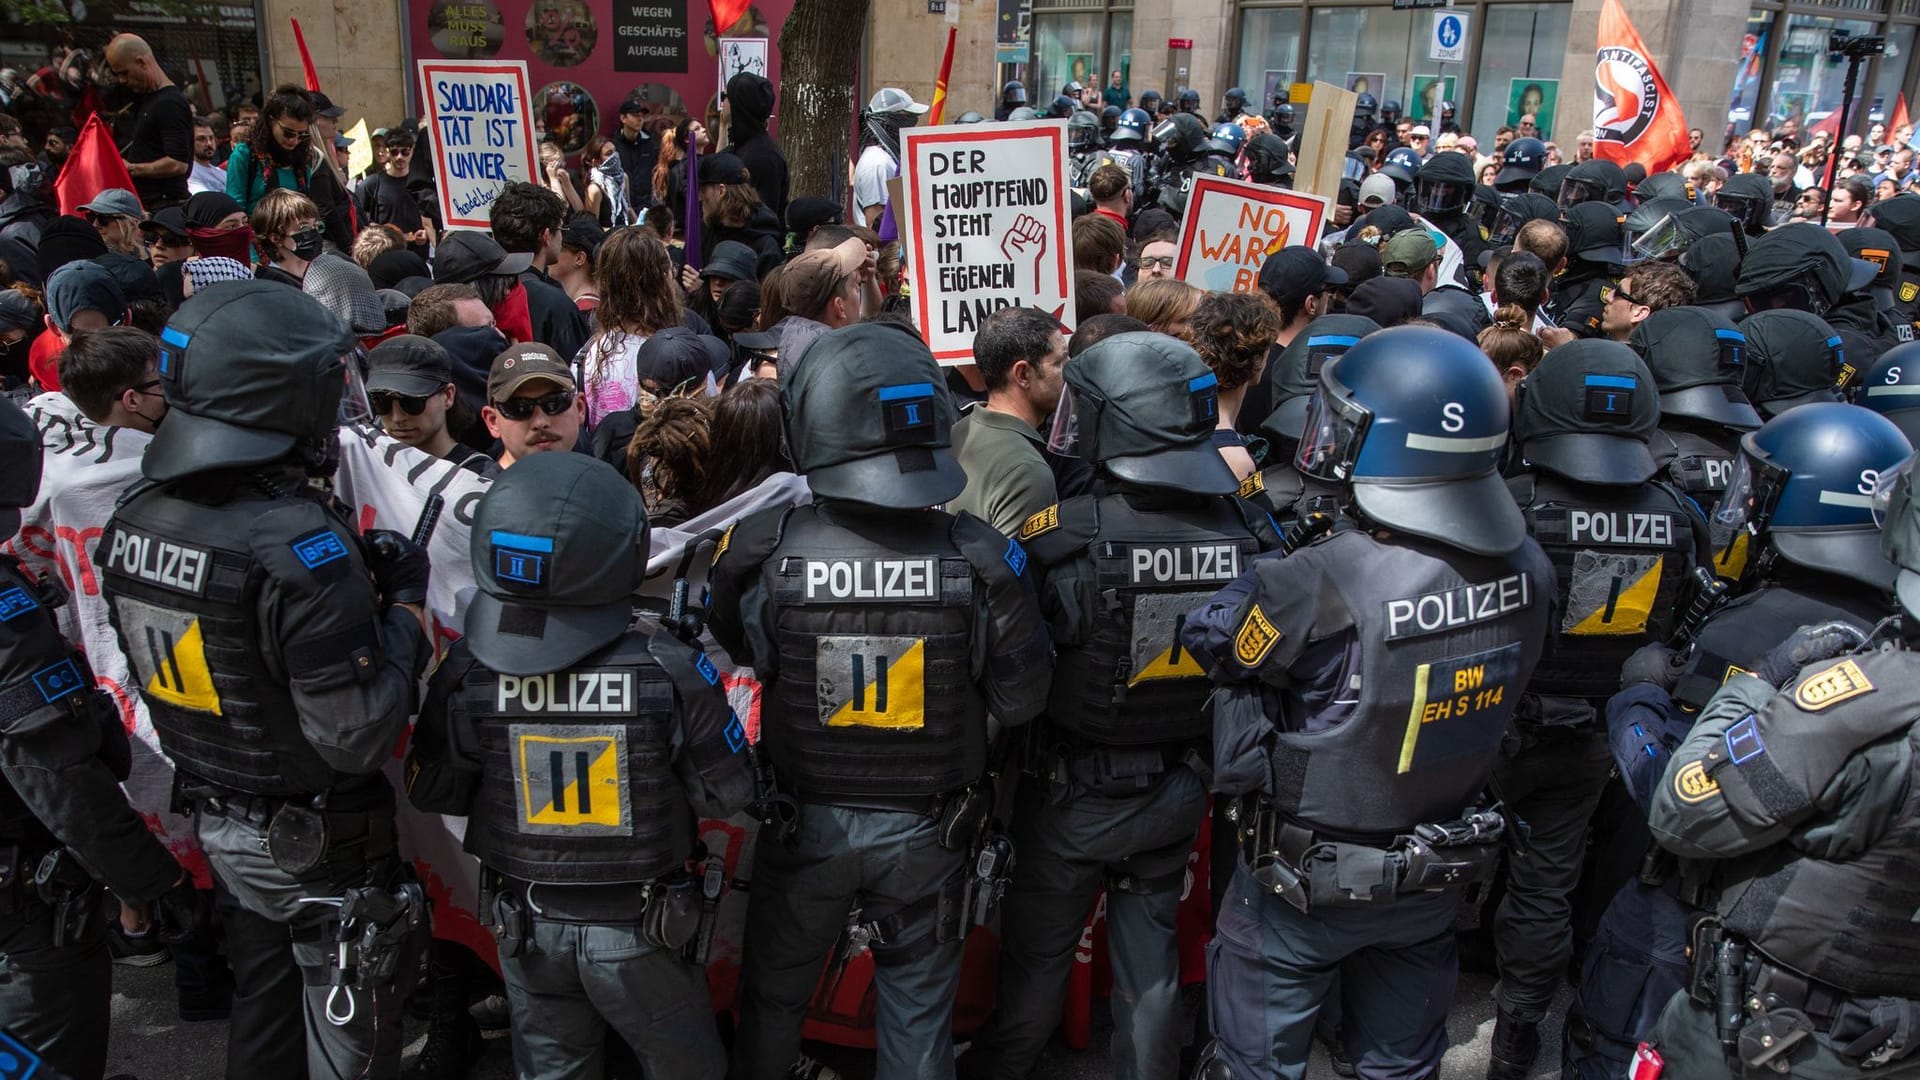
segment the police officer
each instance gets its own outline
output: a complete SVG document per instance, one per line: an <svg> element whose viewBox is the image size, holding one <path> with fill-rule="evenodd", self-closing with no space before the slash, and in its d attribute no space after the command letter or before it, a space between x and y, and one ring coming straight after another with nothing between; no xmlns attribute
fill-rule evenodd
<svg viewBox="0 0 1920 1080"><path fill-rule="evenodd" d="M1436 154L1420 165L1415 178L1412 211L1421 215L1461 247L1465 266L1478 267L1480 254L1488 249L1486 239L1478 226L1469 219L1467 211L1474 192L1475 180L1471 157L1463 153L1448 151Z"/></svg>
<svg viewBox="0 0 1920 1080"><path fill-rule="evenodd" d="M1397 99L1386 99L1381 103L1379 113L1380 125L1389 130L1389 147L1397 145L1397 126L1402 116L1402 105Z"/></svg>
<svg viewBox="0 0 1920 1080"><path fill-rule="evenodd" d="M1634 196L1640 203L1659 198L1675 198L1692 205L1697 203L1697 194L1687 180L1676 172L1658 172L1643 178L1634 188Z"/></svg>
<svg viewBox="0 0 1920 1080"><path fill-rule="evenodd" d="M1544 141L1533 138L1516 138L1510 142L1502 152L1501 167L1495 178L1494 188L1506 196L1526 193L1532 181L1546 166L1547 151Z"/></svg>
<svg viewBox="0 0 1920 1080"><path fill-rule="evenodd" d="M1102 156L1102 163L1110 163L1125 169L1130 176L1136 205L1146 205L1150 143L1149 135L1155 121L1142 108L1130 108L1121 112L1111 136L1109 147Z"/></svg>
<svg viewBox="0 0 1920 1080"><path fill-rule="evenodd" d="M1510 248L1521 227L1531 220L1559 220L1559 210L1548 197L1530 191L1525 193L1504 196L1489 228L1488 244L1496 250Z"/></svg>
<svg viewBox="0 0 1920 1080"><path fill-rule="evenodd" d="M1731 215L1740 225L1747 237L1758 237L1765 234L1771 222L1773 195L1771 183L1765 173L1742 173L1731 176L1714 196L1713 205Z"/></svg>
<svg viewBox="0 0 1920 1080"><path fill-rule="evenodd" d="M1003 85L1001 101L996 111L996 119L1005 121L1012 118L1011 113L1016 109L1030 105L1027 91L1023 84L1017 81L1009 81Z"/></svg>
<svg viewBox="0 0 1920 1080"><path fill-rule="evenodd" d="M1239 423L1243 434L1264 436L1270 444L1267 460L1271 478L1298 477L1293 461L1304 423L1309 398L1317 387L1319 372L1327 361L1341 354L1380 326L1368 317L1344 314L1319 314L1286 345L1272 349L1261 379L1248 390ZM1285 524L1292 519L1289 508L1299 493L1297 483L1284 483L1266 494L1267 505ZM1324 271L1328 285L1346 285L1346 274L1335 266ZM1284 263L1268 260L1275 268L1270 277L1277 281ZM1252 490L1266 491L1257 483Z"/></svg>
<svg viewBox="0 0 1920 1080"><path fill-rule="evenodd" d="M1731 321L1743 319L1749 310L1738 292L1740 268L1746 252L1746 236L1725 212L1713 207L1697 207L1680 216L1681 247L1676 261L1695 281L1695 304Z"/></svg>
<svg viewBox="0 0 1920 1080"><path fill-rule="evenodd" d="M1357 96L1350 130L1349 149L1354 149L1364 143L1366 136L1375 125L1374 117L1378 107L1377 99L1371 93L1362 93Z"/></svg>
<svg viewBox="0 0 1920 1080"><path fill-rule="evenodd" d="M938 366L915 332L898 324L863 324L826 333L810 345L803 364L783 372L781 391L793 459L813 487L813 505L751 514L729 529L711 572L710 628L735 661L753 666L763 683L761 746L782 792L798 802L798 819L785 837L763 831L757 849L744 948L742 1014L730 1074L739 1080L780 1076L795 1059L808 998L838 937L872 942L878 988L878 1076L952 1076L950 1022L960 971L963 908L988 767L987 713L1009 726L1024 723L1044 707L1049 684L1049 643L1030 587L1025 549L973 517L928 510L959 494L966 480L949 448L953 418Z"/></svg>
<svg viewBox="0 0 1920 1080"><path fill-rule="evenodd" d="M1481 797L1504 731L1539 655L1553 609L1553 572L1497 473L1508 430L1507 390L1482 352L1445 330L1407 326L1371 334L1322 368L1297 459L1302 472L1336 486L1361 528L1336 531L1281 559L1264 559L1187 620L1181 637L1214 677L1214 791L1242 799L1236 811L1246 857L1222 906L1210 955L1208 993L1215 1038L1205 1076L1301 1080L1314 1016L1337 971L1349 1014L1366 1022L1348 1025L1349 1048L1362 1075L1427 1075L1438 1069L1456 974L1453 922L1466 886L1489 878L1503 825Z"/></svg>
<svg viewBox="0 0 1920 1080"><path fill-rule="evenodd" d="M1274 106L1266 117L1274 134L1291 146L1294 141L1296 134L1294 127L1295 117L1294 106L1282 97L1282 92L1276 90Z"/></svg>
<svg viewBox="0 0 1920 1080"><path fill-rule="evenodd" d="M1157 122L1164 103L1162 96L1157 90L1145 90L1137 97L1137 107L1148 114L1151 119Z"/></svg>
<svg viewBox="0 0 1920 1080"><path fill-rule="evenodd" d="M1899 263L1899 280L1893 294L1893 306L1896 319L1920 330L1920 195L1903 194L1873 204L1863 215L1862 225L1882 229L1891 235L1901 251Z"/></svg>
<svg viewBox="0 0 1920 1080"><path fill-rule="evenodd" d="M1843 400L1835 385L1846 360L1841 339L1827 322L1808 312L1788 308L1755 312L1737 325L1747 341L1742 376L1743 391L1763 417L1770 418L1801 404Z"/></svg>
<svg viewBox="0 0 1920 1080"><path fill-rule="evenodd" d="M1153 138L1162 149L1151 182L1155 189L1157 202L1177 219L1183 216L1194 174L1224 175L1224 171L1209 157L1209 133L1199 118L1182 110L1159 122L1153 131Z"/></svg>
<svg viewBox="0 0 1920 1080"><path fill-rule="evenodd" d="M177 941L193 930L198 911L191 880L132 809L118 785L128 776L132 753L118 709L97 684L85 657L61 636L54 613L68 598L57 580L36 580L12 555L0 553L0 861L0 1014L8 1031L44 1056L47 1066L71 1077L98 1080L106 1065L112 979L100 881L125 905L122 927L145 929L147 906L156 902L163 936ZM32 421L11 400L0 400L0 535L13 536L20 524L20 509L33 504L41 478L42 445Z"/></svg>
<svg viewBox="0 0 1920 1080"><path fill-rule="evenodd" d="M1887 351L1858 381L1853 393L1853 402L1879 413L1894 422L1911 442L1920 441L1920 344L1911 342Z"/></svg>
<svg viewBox="0 0 1920 1080"><path fill-rule="evenodd" d="M1390 149L1377 171L1389 177L1393 182L1397 199L1400 204L1408 204L1416 175L1420 172L1421 162L1419 154L1410 147L1401 146Z"/></svg>
<svg viewBox="0 0 1920 1080"><path fill-rule="evenodd" d="M1605 701L1617 689L1620 666L1638 646L1670 636L1692 585L1691 567L1708 557L1705 522L1675 490L1656 479L1658 468L1648 447L1661 417L1653 377L1624 343L1583 339L1554 349L1553 363L1540 365L1518 388L1513 427L1518 467L1508 482L1529 529L1555 567L1559 614L1554 645L1541 660L1516 710L1515 728L1495 774L1496 789L1530 829L1527 850L1508 865L1507 886L1493 923L1500 978L1488 1078L1516 1080L1527 1076L1539 1049L1538 1027L1561 984L1572 949L1569 898L1580 876L1589 822L1611 772L1603 714Z"/></svg>
<svg viewBox="0 0 1920 1080"><path fill-rule="evenodd" d="M1623 258L1630 264L1655 259L1677 259L1684 247L1686 239L1679 224L1680 218L1693 208L1686 200L1667 197L1650 197L1642 200L1622 219L1623 241Z"/></svg>
<svg viewBox="0 0 1920 1080"><path fill-rule="evenodd" d="M978 1074L1013 1080L1030 1075L1059 1019L1076 946L1098 890L1107 887L1108 940L1115 972L1113 1074L1123 1080L1173 1076L1179 1059L1176 919L1191 850L1205 809L1210 724L1204 706L1211 689L1204 670L1178 641L1184 614L1238 576L1257 554L1281 545L1270 518L1232 495L1239 483L1212 443L1218 392L1213 374L1189 346L1159 334L1129 333L1103 339L1069 363L1062 403L1080 456L1094 463L1108 493L1078 497L1034 514L1019 531L1033 564L1059 662L1045 719L1036 723L1014 833L1018 856L1004 914L998 1006L977 1052L992 1067Z"/></svg>
<svg viewBox="0 0 1920 1080"><path fill-rule="evenodd" d="M1849 390L1879 357L1895 346L1915 339L1913 326L1893 315L1894 296L1899 284L1903 253L1891 234L1881 229L1860 227L1845 229L1836 234L1850 258L1871 262L1877 271L1866 289L1850 290L1824 316L1840 336L1847 358L1839 383L1843 391Z"/></svg>
<svg viewBox="0 0 1920 1080"><path fill-rule="evenodd" d="M1244 175L1238 163L1238 157L1246 141L1246 130L1236 123L1224 123L1215 126L1210 133L1206 145L1205 172L1218 176L1234 179L1243 179Z"/></svg>
<svg viewBox="0 0 1920 1080"><path fill-rule="evenodd" d="M1624 216L1629 210L1624 204L1626 197L1626 176L1618 164L1601 158L1576 164L1563 178L1557 201L1563 210L1590 201L1605 203L1614 209L1617 215Z"/></svg>
<svg viewBox="0 0 1920 1080"><path fill-rule="evenodd" d="M161 338L159 375L169 414L141 461L144 480L125 495L99 540L111 618L165 751L176 766L178 801L191 811L215 884L236 984L228 1056L230 1077L307 1074L315 1080L393 1076L399 1067L401 1008L425 940L426 902L396 852L393 793L381 771L414 708L414 686L432 654L421 616L429 570L424 549L384 529L362 535L323 487L337 465L337 426L352 332L312 297L265 282L224 283L197 292L174 314Z"/></svg>
<svg viewBox="0 0 1920 1080"><path fill-rule="evenodd" d="M1720 508L1728 525L1749 538L1755 551L1739 596L1716 609L1711 602L1690 604L1675 647L1655 643L1640 650L1622 668L1622 690L1607 703L1608 730L1616 770L1638 810L1646 813L1657 792L1672 790L1691 799L1710 799L1713 790L1698 771L1676 779L1663 776L1699 711L1726 681L1759 667L1764 656L1801 626L1839 621L1865 631L1886 614L1893 570L1878 552L1871 508L1854 499L1864 474L1891 470L1910 452L1893 426L1854 407L1818 403L1788 412L1743 438L1740 480ZM1669 998L1686 985L1690 928L1709 899L1713 882L1696 865L1680 864L1654 848L1648 834L1646 860L1609 902L1585 958L1567 1025L1565 1073L1571 1080L1618 1080ZM1668 1076L1706 1075L1674 1067Z"/></svg>
<svg viewBox="0 0 1920 1080"><path fill-rule="evenodd" d="M1605 334L1603 326L1604 292L1609 285L1617 267L1623 262L1623 236L1619 222L1610 205L1597 200L1580 203L1565 211L1564 222L1568 240L1567 269L1553 281L1548 308L1554 322L1581 337L1599 337Z"/></svg>
<svg viewBox="0 0 1920 1080"><path fill-rule="evenodd" d="M1824 1078L1912 1074L1920 1041L1920 879L1910 872L1920 817L1912 782L1920 738L1911 704L1915 691L1911 631L1893 648L1860 648L1864 634L1850 619L1802 626L1714 695L1672 757L1651 799L1650 826L1662 847L1686 860L1708 862L1718 893L1710 915L1693 933L1690 987L1671 996L1650 1040L1671 1075L1703 1078L1782 1074ZM1886 500L1886 532L1877 538L1866 528L1846 535L1850 558L1881 570L1897 565L1899 603L1909 621L1920 609L1913 568L1920 565L1920 534L1909 464L1877 477L1822 468L1819 492L1851 496L1878 486ZM1782 513L1799 491L1790 475L1770 501L1758 486L1751 514ZM1858 413L1851 405L1821 405L1795 410L1772 423L1811 422L1810 413ZM1756 468L1757 485L1777 480Z"/></svg>
<svg viewBox="0 0 1920 1080"><path fill-rule="evenodd" d="M1561 186L1565 177L1574 167L1571 163L1545 166L1534 178L1529 188L1530 191L1555 201L1557 207Z"/></svg>
<svg viewBox="0 0 1920 1080"><path fill-rule="evenodd" d="M1047 115L1047 119L1068 119L1081 110L1078 99L1065 93L1057 96L1052 100Z"/></svg>
<svg viewBox="0 0 1920 1080"><path fill-rule="evenodd" d="M1176 111L1191 114L1205 123L1206 118L1201 114L1201 100L1198 91L1191 88L1184 88L1179 91L1176 100Z"/></svg>
<svg viewBox="0 0 1920 1080"><path fill-rule="evenodd" d="M1102 163L1103 153L1098 119L1092 112L1081 110L1072 113L1068 123L1069 169L1070 186L1085 189L1094 169Z"/></svg>
<svg viewBox="0 0 1920 1080"><path fill-rule="evenodd" d="M1463 131L1456 121L1457 105L1452 101L1441 101L1439 111L1439 122L1435 130L1435 135L1448 134L1461 135Z"/></svg>
<svg viewBox="0 0 1920 1080"><path fill-rule="evenodd" d="M1215 123L1237 122L1242 115L1256 115L1248 109L1245 91L1239 87L1231 87L1224 93L1222 110L1215 118Z"/></svg>
<svg viewBox="0 0 1920 1080"><path fill-rule="evenodd" d="M1736 288L1750 311L1790 307L1822 316L1849 292L1868 288L1879 270L1872 262L1850 257L1842 243L1829 231L1808 221L1779 226L1751 243L1741 263Z"/></svg>
<svg viewBox="0 0 1920 1080"><path fill-rule="evenodd" d="M1270 132L1260 132L1247 139L1245 149L1247 180L1280 188L1291 188L1296 169L1289 149L1284 140Z"/></svg>
<svg viewBox="0 0 1920 1080"><path fill-rule="evenodd" d="M463 846L482 862L483 914L497 935L511 1013L516 1074L527 1079L600 1075L606 1027L625 1040L651 1075L719 1080L726 1069L704 970L682 951L699 931L701 884L689 871L700 817L725 818L745 808L754 794L745 736L707 657L652 621L634 623L631 597L645 578L649 524L638 492L615 469L584 454L540 454L501 474L476 507L470 545L479 589L468 612L468 630L433 676L405 770L409 796L420 810L468 817Z"/></svg>

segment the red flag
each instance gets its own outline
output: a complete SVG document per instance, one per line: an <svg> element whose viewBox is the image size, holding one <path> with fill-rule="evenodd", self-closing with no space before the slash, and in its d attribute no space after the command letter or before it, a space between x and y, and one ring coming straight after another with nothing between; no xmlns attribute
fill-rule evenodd
<svg viewBox="0 0 1920 1080"><path fill-rule="evenodd" d="M72 148L55 184L60 210L63 215L75 215L80 206L89 202L104 189L118 187L134 192L134 184L109 131L96 114L88 119Z"/></svg>
<svg viewBox="0 0 1920 1080"><path fill-rule="evenodd" d="M751 0L709 0L710 8L716 35L726 36L738 21L747 13Z"/></svg>
<svg viewBox="0 0 1920 1080"><path fill-rule="evenodd" d="M1888 126L1888 134L1890 138L1893 130L1911 123L1904 92L1900 92L1897 96L1896 105Z"/></svg>
<svg viewBox="0 0 1920 1080"><path fill-rule="evenodd" d="M929 126L938 125L942 122L955 46L957 26L950 26L943 59L936 84L929 112Z"/></svg>
<svg viewBox="0 0 1920 1080"><path fill-rule="evenodd" d="M1830 111L1819 121L1809 126L1806 130L1806 134L1809 139L1816 134L1824 132L1829 138L1830 142L1837 145L1840 141L1840 116L1839 109Z"/></svg>
<svg viewBox="0 0 1920 1080"><path fill-rule="evenodd" d="M321 87L317 71L307 46L298 19L290 19L295 40L302 62L306 87L309 92L320 91Z"/></svg>
<svg viewBox="0 0 1920 1080"><path fill-rule="evenodd" d="M1651 173L1667 170L1690 157L1688 131L1679 101L1657 68L1618 0L1605 0L1599 23L1595 73L1594 108L1595 156L1621 164L1638 161Z"/></svg>

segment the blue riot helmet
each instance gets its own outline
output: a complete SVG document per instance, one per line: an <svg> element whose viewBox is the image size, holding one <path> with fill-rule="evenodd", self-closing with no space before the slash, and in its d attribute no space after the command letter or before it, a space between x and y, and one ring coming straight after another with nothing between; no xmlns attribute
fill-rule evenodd
<svg viewBox="0 0 1920 1080"><path fill-rule="evenodd" d="M1282 101L1276 104L1273 111L1274 118L1279 124L1291 126L1295 118L1294 106L1290 102Z"/></svg>
<svg viewBox="0 0 1920 1080"><path fill-rule="evenodd" d="M1162 95L1156 90L1145 90L1138 95L1137 104L1138 108L1146 113L1150 118L1157 117L1162 100Z"/></svg>
<svg viewBox="0 0 1920 1080"><path fill-rule="evenodd" d="M1504 193L1525 193L1536 176L1546 167L1547 151L1545 143L1541 140L1533 138L1516 138L1510 142L1502 152L1501 167L1495 178L1494 186Z"/></svg>
<svg viewBox="0 0 1920 1080"><path fill-rule="evenodd" d="M1099 119L1101 129L1104 135L1111 139L1111 133L1116 129L1119 117L1122 111L1118 106L1106 105L1101 111Z"/></svg>
<svg viewBox="0 0 1920 1080"><path fill-rule="evenodd" d="M1854 402L1886 417L1898 426L1911 442L1920 443L1920 341L1903 343L1888 350L1871 366L1854 393Z"/></svg>
<svg viewBox="0 0 1920 1080"><path fill-rule="evenodd" d="M1526 540L1526 525L1499 471L1508 439L1510 399L1502 379L1475 344L1439 328L1406 326L1367 335L1340 356L1326 361L1307 411L1296 463L1302 475L1351 487L1354 506L1373 522L1478 554L1497 555L1512 552Z"/></svg>
<svg viewBox="0 0 1920 1080"><path fill-rule="evenodd" d="M1141 108L1129 108L1120 113L1110 139L1115 143L1140 142L1146 140L1153 125L1153 119L1149 113Z"/></svg>
<svg viewBox="0 0 1920 1080"><path fill-rule="evenodd" d="M1002 97L1002 104L1006 106L1023 106L1029 104L1028 94L1023 84L1017 81L1010 81L1003 86Z"/></svg>
<svg viewBox="0 0 1920 1080"><path fill-rule="evenodd" d="M1713 513L1717 524L1763 539L1771 552L1802 568L1836 574L1884 591L1893 589L1895 569L1881 552L1872 499L1882 474L1892 472L1912 456L1912 445L1894 422L1868 409L1840 403L1815 403L1790 409L1743 437L1729 483Z"/></svg>
<svg viewBox="0 0 1920 1080"><path fill-rule="evenodd" d="M1356 97L1355 114L1356 121L1365 118L1370 122L1378 107L1377 99L1369 93L1361 93Z"/></svg>
<svg viewBox="0 0 1920 1080"><path fill-rule="evenodd" d="M1388 176L1402 195L1410 188L1420 168L1421 160L1418 152L1409 147L1396 147L1388 152L1385 160L1378 170Z"/></svg>
<svg viewBox="0 0 1920 1080"><path fill-rule="evenodd" d="M1052 102L1049 110L1048 117L1058 119L1071 117L1078 109L1078 102L1073 98L1064 94L1055 97Z"/></svg>
<svg viewBox="0 0 1920 1080"><path fill-rule="evenodd" d="M1184 88L1179 93L1176 100L1178 111L1193 113L1197 113L1200 108L1200 96L1196 90L1189 88Z"/></svg>
<svg viewBox="0 0 1920 1080"><path fill-rule="evenodd" d="M1880 527L1881 552L1896 570L1896 595L1908 618L1920 618L1920 500L1915 499L1913 491L1913 460L1911 456L1905 463L1881 475L1873 497L1873 508L1876 521ZM1904 635L1911 641L1913 634L1909 629Z"/></svg>
<svg viewBox="0 0 1920 1080"><path fill-rule="evenodd" d="M1401 102L1394 99L1387 99L1380 105L1379 116L1381 121L1384 125L1391 126L1397 125L1401 118L1402 110Z"/></svg>
<svg viewBox="0 0 1920 1080"><path fill-rule="evenodd" d="M1068 135L1069 150L1076 152L1083 152L1098 149L1100 145L1100 132L1098 119L1090 112L1082 110L1071 113L1069 118Z"/></svg>
<svg viewBox="0 0 1920 1080"><path fill-rule="evenodd" d="M1230 115L1239 113L1246 106L1246 93L1240 86L1227 89L1223 99L1225 109Z"/></svg>
<svg viewBox="0 0 1920 1080"><path fill-rule="evenodd" d="M1237 157L1244 145L1246 137L1244 129L1238 124L1229 122L1216 125L1211 131L1207 143L1209 150L1230 157Z"/></svg>

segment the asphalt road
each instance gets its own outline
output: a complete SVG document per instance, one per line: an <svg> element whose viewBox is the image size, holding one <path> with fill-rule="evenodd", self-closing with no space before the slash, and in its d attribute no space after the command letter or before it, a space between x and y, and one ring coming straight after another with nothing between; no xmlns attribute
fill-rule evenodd
<svg viewBox="0 0 1920 1080"><path fill-rule="evenodd" d="M182 1023L175 1012L171 965L152 968L116 967L108 1075L125 1074L143 1080L217 1080L224 1072L225 1022ZM1452 1045L1444 1060L1440 1080L1479 1080L1484 1077L1494 1021L1493 980L1488 976L1465 973L1447 1025ZM1104 1044L1107 1027L1098 1008L1091 1047L1075 1052L1055 1043L1036 1075L1041 1080L1096 1080L1110 1076ZM506 1080L512 1076L510 1047L503 1033L489 1038L485 1058L471 1075L476 1080ZM1531 1076L1558 1080L1559 1017L1564 1013L1568 993L1563 991L1543 1035L1542 1061ZM844 1080L870 1080L871 1055L824 1047L812 1048L838 1068ZM1318 1048L1306 1076L1311 1080L1336 1076ZM423 1036L411 1040L408 1054L417 1052Z"/></svg>

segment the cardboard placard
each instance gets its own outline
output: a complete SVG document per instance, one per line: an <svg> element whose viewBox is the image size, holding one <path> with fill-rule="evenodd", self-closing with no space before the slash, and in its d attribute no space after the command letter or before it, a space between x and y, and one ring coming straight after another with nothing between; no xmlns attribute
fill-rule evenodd
<svg viewBox="0 0 1920 1080"><path fill-rule="evenodd" d="M1302 131L1296 169L1295 188L1323 196L1331 201L1337 198L1358 94L1333 84L1316 81L1313 87L1306 123Z"/></svg>
<svg viewBox="0 0 1920 1080"><path fill-rule="evenodd" d="M419 61L418 68L425 118L430 134L443 227L488 229L492 202L507 182L532 182L537 175L527 67L525 61Z"/></svg>
<svg viewBox="0 0 1920 1080"><path fill-rule="evenodd" d="M1330 209L1330 200L1318 195L1213 176L1195 177L1182 229L1174 277L1205 291L1256 292L1259 269L1269 255L1287 246L1317 247Z"/></svg>
<svg viewBox="0 0 1920 1080"><path fill-rule="evenodd" d="M1016 305L1036 307L1056 316L1070 332L1075 322L1069 203L1066 179L1066 120L1048 120L1014 124L942 126L901 131L902 200L901 233L909 256L916 322L935 357L945 366L972 363L972 342L979 325L997 309Z"/></svg>
<svg viewBox="0 0 1920 1080"><path fill-rule="evenodd" d="M765 77L769 77L769 42L763 38L737 38L729 37L720 39L720 52L718 68L719 93L724 95L728 81L737 73L747 72Z"/></svg>

